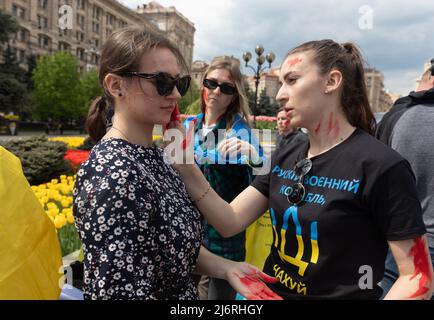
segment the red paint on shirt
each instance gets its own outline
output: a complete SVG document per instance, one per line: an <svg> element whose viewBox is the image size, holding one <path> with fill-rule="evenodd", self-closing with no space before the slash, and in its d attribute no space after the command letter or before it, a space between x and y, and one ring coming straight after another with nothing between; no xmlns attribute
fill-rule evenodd
<svg viewBox="0 0 434 320"><path fill-rule="evenodd" d="M410 280L421 274L421 278L419 280L419 289L409 298L415 298L421 296L425 294L429 291L429 287L432 279L431 278L430 266L431 262L428 258L428 254L426 249L425 242L422 237L414 239L414 244L409 253L410 256L413 256L414 266L414 271L413 275Z"/></svg>

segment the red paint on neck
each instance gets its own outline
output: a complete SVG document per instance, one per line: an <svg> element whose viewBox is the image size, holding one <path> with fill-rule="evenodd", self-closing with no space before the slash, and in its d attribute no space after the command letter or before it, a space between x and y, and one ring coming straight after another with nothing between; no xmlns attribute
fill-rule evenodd
<svg viewBox="0 0 434 320"><path fill-rule="evenodd" d="M339 136L340 132L340 128L339 125L338 120L334 118L334 113L332 112L331 111L328 123L327 134L331 137L329 138L335 139Z"/></svg>
<svg viewBox="0 0 434 320"><path fill-rule="evenodd" d="M419 280L419 285L418 290L409 298L415 298L421 296L425 294L429 291L429 286L431 282L431 278L430 267L431 262L428 258L428 254L426 248L425 243L422 237L414 239L414 244L409 253L410 256L413 256L414 268L414 272L410 280L421 274L421 278Z"/></svg>

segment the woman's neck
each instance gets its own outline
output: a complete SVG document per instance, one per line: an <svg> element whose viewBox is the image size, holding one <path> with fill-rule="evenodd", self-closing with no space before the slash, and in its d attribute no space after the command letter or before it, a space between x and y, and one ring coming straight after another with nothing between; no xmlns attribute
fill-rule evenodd
<svg viewBox="0 0 434 320"><path fill-rule="evenodd" d="M153 129L154 125L146 125L138 123L134 121L129 121L115 114L113 117L113 124L111 128L104 137L106 138L111 137L120 138L125 140L133 144L141 145L145 147L149 147L152 146L153 140Z"/></svg>
<svg viewBox="0 0 434 320"><path fill-rule="evenodd" d="M211 108L206 108L206 110L204 118L204 124L208 126L215 125L220 119L223 114L224 113L213 110L209 109Z"/></svg>
<svg viewBox="0 0 434 320"><path fill-rule="evenodd" d="M331 149L347 139L355 131L355 127L350 124L342 114L331 112L327 115L324 115L316 125L314 128L308 128L310 145L308 152L308 158L314 157Z"/></svg>

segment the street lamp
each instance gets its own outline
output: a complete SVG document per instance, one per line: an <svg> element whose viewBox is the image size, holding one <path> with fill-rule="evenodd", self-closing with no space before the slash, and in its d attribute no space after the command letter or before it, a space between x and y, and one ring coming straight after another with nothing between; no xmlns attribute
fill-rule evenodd
<svg viewBox="0 0 434 320"><path fill-rule="evenodd" d="M271 64L275 59L275 54L271 52L266 54L264 58L263 52L264 54L264 49L262 45L257 45L255 48L255 52L257 55L256 61L257 63L257 69L248 64L252 57L251 53L247 51L243 53L243 59L245 62L245 67L248 67L252 69L254 73L255 85L255 97L253 114L254 120L254 124L256 127L256 121L255 123L256 118L257 108L258 92L258 88L260 80L260 73L266 69L271 68ZM261 66L265 63L265 59L269 65L263 67Z"/></svg>

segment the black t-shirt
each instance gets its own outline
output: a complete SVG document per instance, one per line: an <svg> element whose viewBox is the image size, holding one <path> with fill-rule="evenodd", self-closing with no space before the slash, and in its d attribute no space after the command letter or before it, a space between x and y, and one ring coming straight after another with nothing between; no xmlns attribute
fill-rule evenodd
<svg viewBox="0 0 434 320"><path fill-rule="evenodd" d="M383 292L377 284L383 277L385 259L388 247L387 240L393 241L409 239L425 234L425 228L422 220L421 209L415 186L415 180L409 163L397 153L361 130L357 128L352 135L342 143L322 154L312 158L312 168L303 180L307 190L305 200L297 206L291 206L287 200L286 194L298 180L293 171L296 162L306 157L309 144L307 139L299 139L277 150L272 157L271 172L267 175L258 176L251 185L268 197L273 229L273 242L270 254L264 265L265 272L278 278L279 282L269 287L286 299L320 299L335 298L378 299Z"/></svg>

